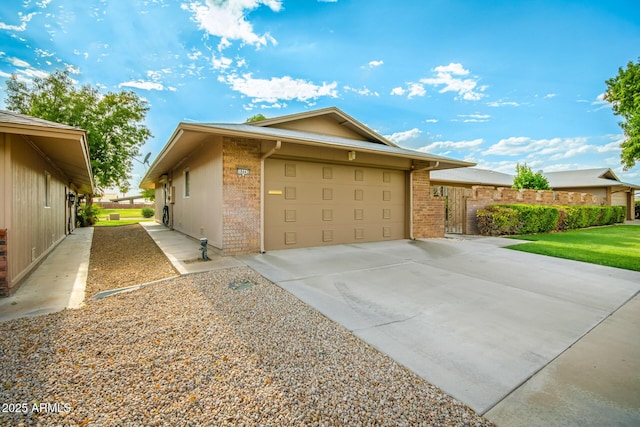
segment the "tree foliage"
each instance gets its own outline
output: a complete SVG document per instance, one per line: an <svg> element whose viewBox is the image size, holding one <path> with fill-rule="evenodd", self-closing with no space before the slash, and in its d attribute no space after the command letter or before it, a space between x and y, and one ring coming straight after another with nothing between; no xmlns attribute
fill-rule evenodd
<svg viewBox="0 0 640 427"><path fill-rule="evenodd" d="M255 122L264 120L268 119L262 114L257 114L248 118L247 117L246 123Z"/></svg>
<svg viewBox="0 0 640 427"><path fill-rule="evenodd" d="M632 168L640 157L640 59L638 63L628 62L626 70L620 67L616 77L606 80L607 89L604 96L605 100L611 103L615 115L620 116L625 120L619 123L625 134L625 140L621 145L622 150L621 157L621 162L625 170Z"/></svg>
<svg viewBox="0 0 640 427"><path fill-rule="evenodd" d="M522 166L518 163L516 166L516 175L514 179L513 187L519 189L548 190L550 190L549 184L547 178L543 176L540 172L533 173L530 167L525 162Z"/></svg>
<svg viewBox="0 0 640 427"><path fill-rule="evenodd" d="M143 189L141 193L141 194L143 198L151 201L155 201L155 189L153 188L149 189Z"/></svg>
<svg viewBox="0 0 640 427"><path fill-rule="evenodd" d="M102 94L95 88L87 85L77 88L67 71L57 71L44 78L35 78L29 86L14 76L7 80L7 108L16 112L80 128L86 131L95 185L100 188L117 187L124 193L129 189L129 180L133 166L133 157L138 155L141 147L151 135L150 131L143 123L149 108L147 103L131 91Z"/></svg>

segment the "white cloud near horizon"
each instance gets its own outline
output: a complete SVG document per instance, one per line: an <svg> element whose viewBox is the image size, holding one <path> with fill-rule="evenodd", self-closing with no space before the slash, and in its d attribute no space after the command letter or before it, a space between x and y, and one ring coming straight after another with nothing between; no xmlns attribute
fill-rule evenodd
<svg viewBox="0 0 640 427"><path fill-rule="evenodd" d="M125 82L118 84L118 87L129 87L146 90L153 90L162 91L166 88L162 84L158 82L138 80L139 81L133 81Z"/></svg>
<svg viewBox="0 0 640 427"><path fill-rule="evenodd" d="M478 147L484 143L484 139L479 138L474 140L466 141L437 141L423 147L417 148L417 151L431 153L435 151L442 150L453 151L466 150L473 149Z"/></svg>
<svg viewBox="0 0 640 427"><path fill-rule="evenodd" d="M527 156L528 159L545 159L548 161L554 161L571 158L582 154L615 152L620 150L620 141L613 141L604 145L598 145L590 144L588 138L584 137L578 137L542 139L535 139L527 137L511 137L502 140L491 146L481 154L486 155L494 155L514 157L517 156Z"/></svg>
<svg viewBox="0 0 640 427"><path fill-rule="evenodd" d="M192 20L198 24L199 28L214 36L220 37L222 41L218 46L219 50L230 46L229 40L239 40L244 43L258 47L265 46L269 43L277 46L277 40L268 33L261 35L256 34L251 23L246 19L248 12L264 5L268 7L275 12L279 12L282 8L281 0L231 0L225 1L205 0L205 5L198 1L192 1L181 5L182 9L192 12Z"/></svg>
<svg viewBox="0 0 640 427"><path fill-rule="evenodd" d="M328 83L324 82L320 85L301 79L294 79L290 76L278 77L272 77L271 79L253 78L252 73L247 73L240 76L233 74L225 76L219 76L218 80L230 86L232 90L239 92L248 97L252 98L252 103L276 103L280 101L299 100L297 101L308 102L324 96L335 98L338 96L337 88L337 82Z"/></svg>
<svg viewBox="0 0 640 427"><path fill-rule="evenodd" d="M417 128L413 128L413 129L405 131L398 132L388 135L384 135L387 139L395 143L399 143L416 138L423 132Z"/></svg>

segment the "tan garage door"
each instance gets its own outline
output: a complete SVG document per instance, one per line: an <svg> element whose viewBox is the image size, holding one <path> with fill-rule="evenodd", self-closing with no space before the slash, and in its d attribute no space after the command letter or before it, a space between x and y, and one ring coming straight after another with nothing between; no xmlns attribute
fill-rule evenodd
<svg viewBox="0 0 640 427"><path fill-rule="evenodd" d="M276 159L266 159L265 167L265 249L269 250L302 247L399 239L405 238L405 171Z"/></svg>

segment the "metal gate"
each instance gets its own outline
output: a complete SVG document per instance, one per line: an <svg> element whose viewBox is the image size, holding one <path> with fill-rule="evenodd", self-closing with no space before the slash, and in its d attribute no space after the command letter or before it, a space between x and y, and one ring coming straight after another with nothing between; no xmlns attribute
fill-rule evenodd
<svg viewBox="0 0 640 427"><path fill-rule="evenodd" d="M445 233L463 234L465 230L466 214L466 200L471 194L471 190L466 188L441 186L437 188L436 195L443 197L445 201Z"/></svg>

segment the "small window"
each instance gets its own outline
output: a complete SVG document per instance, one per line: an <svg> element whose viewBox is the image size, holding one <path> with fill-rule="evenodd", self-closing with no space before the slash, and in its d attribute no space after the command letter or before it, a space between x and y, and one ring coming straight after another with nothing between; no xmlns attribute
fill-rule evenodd
<svg viewBox="0 0 640 427"><path fill-rule="evenodd" d="M44 182L45 186L44 191L44 206L46 207L50 207L51 205L51 174L45 171L44 174L44 178L45 178Z"/></svg>
<svg viewBox="0 0 640 427"><path fill-rule="evenodd" d="M184 173L185 183L184 191L185 197L190 197L190 172L187 168Z"/></svg>

